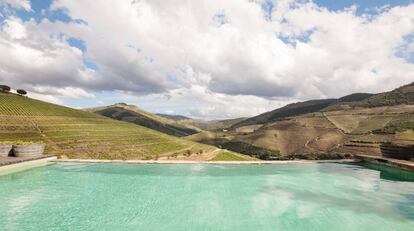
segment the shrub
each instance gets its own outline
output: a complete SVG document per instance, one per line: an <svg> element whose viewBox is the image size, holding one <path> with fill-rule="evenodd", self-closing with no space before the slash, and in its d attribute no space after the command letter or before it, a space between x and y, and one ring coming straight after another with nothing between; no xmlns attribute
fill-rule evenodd
<svg viewBox="0 0 414 231"><path fill-rule="evenodd" d="M26 91L22 89L18 89L17 92L19 95L25 95L28 93Z"/></svg>
<svg viewBox="0 0 414 231"><path fill-rule="evenodd" d="M190 156L191 154L191 150L187 150L186 152L186 156Z"/></svg>
<svg viewBox="0 0 414 231"><path fill-rule="evenodd" d="M9 86L5 85L0 85L0 91L3 92L10 92L11 88Z"/></svg>

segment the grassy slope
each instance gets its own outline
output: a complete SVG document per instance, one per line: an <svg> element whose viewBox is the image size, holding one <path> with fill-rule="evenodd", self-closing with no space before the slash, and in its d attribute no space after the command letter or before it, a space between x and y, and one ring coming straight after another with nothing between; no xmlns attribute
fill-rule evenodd
<svg viewBox="0 0 414 231"><path fill-rule="evenodd" d="M214 151L214 147L200 144L180 139L163 134L144 127L110 119L92 113L56 105L12 94L6 94L0 93L0 141L13 141L17 140L30 141L42 141L47 143L47 152L61 155L65 155L71 158L122 159L146 159L183 153L190 149L195 152L201 149L205 152Z"/></svg>
<svg viewBox="0 0 414 231"><path fill-rule="evenodd" d="M86 110L114 119L134 123L166 134L175 136L179 137L191 135L197 133L199 129L181 123L181 122L162 117L145 111L135 106L121 103L113 105L97 108L88 109Z"/></svg>
<svg viewBox="0 0 414 231"><path fill-rule="evenodd" d="M362 101L357 102L350 104L352 105L362 107L370 107L389 106L403 104L414 104L414 81L413 83L403 86L392 91L378 94L371 97Z"/></svg>
<svg viewBox="0 0 414 231"><path fill-rule="evenodd" d="M410 129L408 130L406 130L402 132L397 132L397 134L398 138L406 140L414 141L414 130Z"/></svg>
<svg viewBox="0 0 414 231"><path fill-rule="evenodd" d="M372 96L365 99L356 101L336 104L328 107L323 110L325 111L332 111L353 108L368 108L386 106L394 106L403 104L410 105L414 104L414 82L411 83L393 90L393 91L376 94Z"/></svg>
<svg viewBox="0 0 414 231"><path fill-rule="evenodd" d="M257 160L248 156L243 155L228 151L224 151L217 154L213 159L212 157L211 161L242 161Z"/></svg>

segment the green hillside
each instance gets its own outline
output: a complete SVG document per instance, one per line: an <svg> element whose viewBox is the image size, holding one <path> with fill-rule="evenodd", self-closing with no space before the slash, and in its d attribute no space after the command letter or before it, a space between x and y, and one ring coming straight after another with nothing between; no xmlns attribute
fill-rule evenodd
<svg viewBox="0 0 414 231"><path fill-rule="evenodd" d="M88 109L87 110L95 113L101 115L114 119L118 120L132 123L146 127L166 134L175 136L180 137L191 135L199 132L199 129L183 124L178 121L173 120L156 115L143 110L133 105L128 105L124 103L120 103L112 105L103 107Z"/></svg>
<svg viewBox="0 0 414 231"><path fill-rule="evenodd" d="M12 94L0 93L0 141L41 141L47 143L46 152L71 158L102 159L151 159L195 153L206 153L212 151L213 147L184 140L163 134L144 127L110 119L93 113L52 104Z"/></svg>
<svg viewBox="0 0 414 231"><path fill-rule="evenodd" d="M352 105L359 106L373 107L384 106L389 106L403 104L414 104L414 81L413 83L403 86L392 91L379 94L373 96L360 102L357 102Z"/></svg>
<svg viewBox="0 0 414 231"><path fill-rule="evenodd" d="M352 102L340 103L329 107L323 110L325 111L329 111L346 109L353 108L361 107L368 108L386 106L392 106L399 105L403 104L410 105L414 104L414 82L407 85L400 87L389 92L386 92L373 95L365 99Z"/></svg>

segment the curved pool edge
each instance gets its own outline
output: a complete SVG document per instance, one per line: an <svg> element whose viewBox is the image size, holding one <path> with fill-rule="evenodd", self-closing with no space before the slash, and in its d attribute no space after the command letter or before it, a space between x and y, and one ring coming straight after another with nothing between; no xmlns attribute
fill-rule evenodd
<svg viewBox="0 0 414 231"><path fill-rule="evenodd" d="M42 158L36 159L27 160L19 162L7 164L7 165L0 166L0 176L18 172L26 170L33 168L40 167L52 164L54 163L53 161L57 160L57 156L47 156Z"/></svg>

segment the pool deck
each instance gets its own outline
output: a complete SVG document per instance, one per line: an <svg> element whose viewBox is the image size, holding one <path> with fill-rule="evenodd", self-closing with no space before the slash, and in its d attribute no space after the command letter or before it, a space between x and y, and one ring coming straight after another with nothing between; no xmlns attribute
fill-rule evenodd
<svg viewBox="0 0 414 231"><path fill-rule="evenodd" d="M30 161L36 160L43 159L51 157L56 157L53 155L41 155L43 156L35 157L11 157L13 156L5 157L0 157L0 167L3 166L20 163Z"/></svg>
<svg viewBox="0 0 414 231"><path fill-rule="evenodd" d="M0 175L3 175L21 171L35 167L37 167L47 165L52 163L50 162L57 159L57 157L53 155L42 155L44 156L36 157L21 158L15 157L0 157Z"/></svg>
<svg viewBox="0 0 414 231"><path fill-rule="evenodd" d="M372 163L385 165L393 167L395 167L403 169L410 171L414 171L414 161L401 160L383 157L377 156L373 156L358 154L359 155L355 155L355 158L360 160Z"/></svg>

